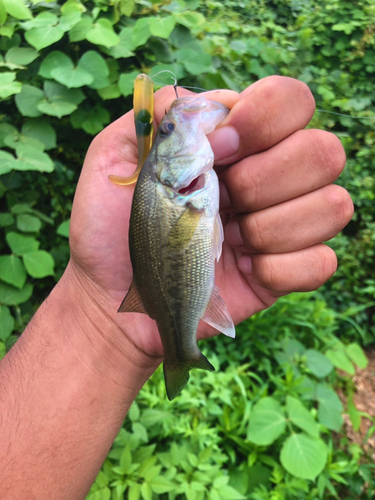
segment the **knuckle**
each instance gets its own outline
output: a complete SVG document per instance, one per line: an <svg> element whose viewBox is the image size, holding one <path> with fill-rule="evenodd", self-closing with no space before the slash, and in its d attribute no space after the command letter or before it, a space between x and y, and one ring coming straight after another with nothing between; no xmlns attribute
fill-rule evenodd
<svg viewBox="0 0 375 500"><path fill-rule="evenodd" d="M265 247L265 239L260 222L258 218L257 214L252 214L248 216L244 219L245 227L245 237L246 241L245 245L253 251L258 252L264 251Z"/></svg>
<svg viewBox="0 0 375 500"><path fill-rule="evenodd" d="M262 286L270 290L277 291L282 291L277 289L279 288L278 283L275 283L275 275L273 263L273 259L267 255L262 255L259 260L259 264L257 272L258 278L261 282Z"/></svg>

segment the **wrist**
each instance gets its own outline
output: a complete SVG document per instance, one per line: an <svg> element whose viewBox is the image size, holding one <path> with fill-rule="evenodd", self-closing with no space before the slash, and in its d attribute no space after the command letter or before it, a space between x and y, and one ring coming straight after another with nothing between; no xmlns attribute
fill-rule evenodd
<svg viewBox="0 0 375 500"><path fill-rule="evenodd" d="M48 298L47 308L57 310L64 334L64 341L68 343L77 356L77 360L95 375L102 377L112 382L116 385L120 384L135 392L134 397L156 369L162 360L162 358L151 356L140 350L117 324L115 316L117 312L110 300L101 289L70 262L64 274Z"/></svg>

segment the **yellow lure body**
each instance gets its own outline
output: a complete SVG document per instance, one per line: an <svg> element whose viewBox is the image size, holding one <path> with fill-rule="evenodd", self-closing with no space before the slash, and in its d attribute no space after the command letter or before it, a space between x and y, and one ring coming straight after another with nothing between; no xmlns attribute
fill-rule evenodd
<svg viewBox="0 0 375 500"><path fill-rule="evenodd" d="M138 149L138 162L136 170L131 176L125 177L113 175L109 175L109 179L116 184L121 185L130 185L136 182L142 167L151 149L153 136L153 127L152 125L154 113L154 81L145 74L139 74L134 83L134 89L133 100L135 125Z"/></svg>

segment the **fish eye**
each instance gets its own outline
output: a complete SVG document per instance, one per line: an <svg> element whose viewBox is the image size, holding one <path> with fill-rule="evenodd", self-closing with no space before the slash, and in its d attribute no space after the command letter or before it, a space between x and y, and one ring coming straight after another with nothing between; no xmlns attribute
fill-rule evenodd
<svg viewBox="0 0 375 500"><path fill-rule="evenodd" d="M159 132L162 137L164 137L169 136L175 129L175 123L173 122L166 122L160 127Z"/></svg>

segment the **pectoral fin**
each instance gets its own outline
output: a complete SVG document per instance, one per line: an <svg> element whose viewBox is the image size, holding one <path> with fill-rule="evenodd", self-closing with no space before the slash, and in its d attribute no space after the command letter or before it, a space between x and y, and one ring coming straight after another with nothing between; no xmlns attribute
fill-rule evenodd
<svg viewBox="0 0 375 500"><path fill-rule="evenodd" d="M222 251L222 246L224 239L224 232L221 218L219 213L218 213L215 221L213 237L213 248L216 261L218 262L220 258Z"/></svg>
<svg viewBox="0 0 375 500"><path fill-rule="evenodd" d="M195 232L202 214L203 212L195 209L189 206L183 213L178 220L170 232L167 239L167 245L168 247L176 249L185 247L191 240Z"/></svg>
<svg viewBox="0 0 375 500"><path fill-rule="evenodd" d="M138 290L134 281L132 281L131 285L128 292L120 306L117 312L134 312L147 314L138 291Z"/></svg>
<svg viewBox="0 0 375 500"><path fill-rule="evenodd" d="M235 328L231 317L227 309L226 305L224 301L220 295L219 289L215 286L208 305L204 315L201 319L204 321L226 335L230 337L235 338Z"/></svg>

